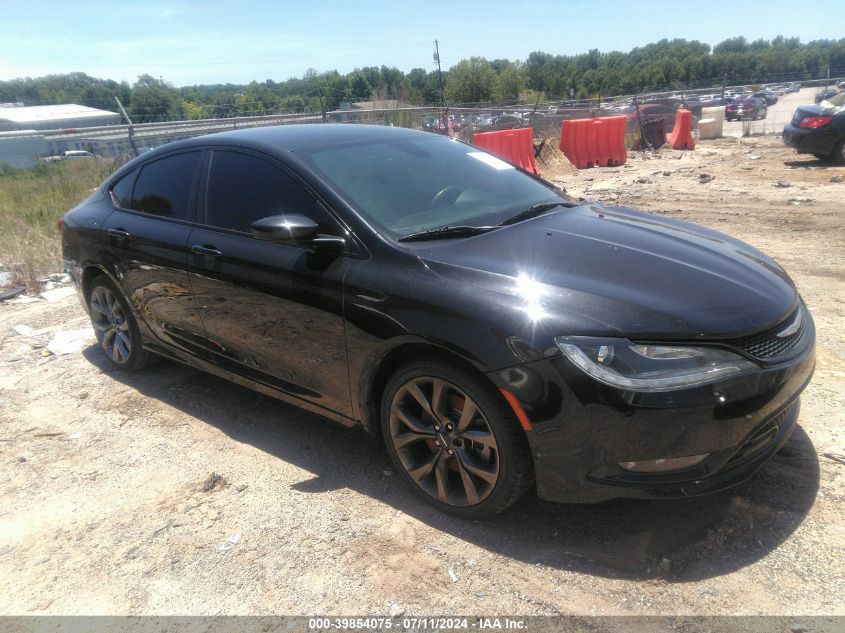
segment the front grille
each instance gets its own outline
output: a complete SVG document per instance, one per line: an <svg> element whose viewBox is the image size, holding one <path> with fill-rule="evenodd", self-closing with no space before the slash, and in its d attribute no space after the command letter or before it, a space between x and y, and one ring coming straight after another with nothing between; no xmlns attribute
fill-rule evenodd
<svg viewBox="0 0 845 633"><path fill-rule="evenodd" d="M763 333L735 341L733 345L752 357L762 360L773 360L785 355L794 350L802 341L806 333L809 317L800 307L788 319L773 329ZM792 323L800 313L801 322L796 332L788 336L777 336Z"/></svg>

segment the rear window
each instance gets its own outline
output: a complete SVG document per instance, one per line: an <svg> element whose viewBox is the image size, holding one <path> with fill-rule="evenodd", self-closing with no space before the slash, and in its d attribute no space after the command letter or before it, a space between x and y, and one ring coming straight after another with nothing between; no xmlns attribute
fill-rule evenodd
<svg viewBox="0 0 845 633"><path fill-rule="evenodd" d="M133 188L131 208L141 212L176 219L187 219L189 215L189 204L191 191L199 160L200 151L179 154L163 158L147 164L142 167Z"/></svg>

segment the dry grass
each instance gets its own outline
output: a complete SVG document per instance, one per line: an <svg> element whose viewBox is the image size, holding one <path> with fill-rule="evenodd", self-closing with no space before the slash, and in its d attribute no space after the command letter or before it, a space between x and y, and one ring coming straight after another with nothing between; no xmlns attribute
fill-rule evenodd
<svg viewBox="0 0 845 633"><path fill-rule="evenodd" d="M114 170L115 165L108 161L72 160L40 165L30 170L0 170L0 268L11 273L11 279L7 285L26 285L30 292L36 292L40 287L39 280L44 274L61 270L61 242L56 222L66 211L80 202Z"/></svg>

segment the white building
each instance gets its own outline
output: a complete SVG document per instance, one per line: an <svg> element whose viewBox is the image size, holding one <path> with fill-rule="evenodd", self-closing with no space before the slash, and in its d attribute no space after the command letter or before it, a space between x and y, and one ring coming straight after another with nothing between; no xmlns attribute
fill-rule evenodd
<svg viewBox="0 0 845 633"><path fill-rule="evenodd" d="M48 154L48 147L44 136L39 134L34 130L21 132L0 132L0 170L5 166L21 169L32 167L37 164L39 157Z"/></svg>
<svg viewBox="0 0 845 633"><path fill-rule="evenodd" d="M20 107L6 107L0 108L0 131L35 130L44 130L78 128L113 125L118 125L122 123L122 119L119 114L112 112L75 104Z"/></svg>

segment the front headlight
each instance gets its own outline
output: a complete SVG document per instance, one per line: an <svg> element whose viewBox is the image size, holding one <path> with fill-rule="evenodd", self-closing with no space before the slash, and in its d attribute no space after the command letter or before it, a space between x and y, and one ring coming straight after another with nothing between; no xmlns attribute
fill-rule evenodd
<svg viewBox="0 0 845 633"><path fill-rule="evenodd" d="M744 371L752 371L759 368L756 364L736 354L719 348L635 344L626 339L612 339L585 337L556 337L555 342L568 359L587 374L599 381L611 386L633 391L648 392L668 391L707 384Z"/></svg>

